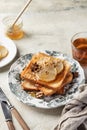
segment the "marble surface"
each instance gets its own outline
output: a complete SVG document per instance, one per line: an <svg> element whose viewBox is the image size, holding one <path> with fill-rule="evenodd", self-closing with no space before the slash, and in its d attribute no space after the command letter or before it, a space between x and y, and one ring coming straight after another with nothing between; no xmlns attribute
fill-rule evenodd
<svg viewBox="0 0 87 130"><path fill-rule="evenodd" d="M12 94L9 88L8 81L8 72L12 63L20 56L26 54L26 53L35 52L43 50L54 50L63 52L72 57L71 46L71 39L74 34L78 32L87 31L87 0L71 0L73 1L68 0L64 0L60 1L56 0L46 0L48 1L37 0L39 1L33 0L29 9L22 17L23 19L23 27L25 34L24 38L20 40L13 40L16 45L18 49L18 53L16 57L13 62L12 62L7 66L3 68L0 69L0 85L10 100L13 105L15 106L32 130L53 130L57 123L60 118L63 107L58 108L50 110L48 110L40 109L28 106L18 101L16 97ZM24 0L21 2L18 0L17 1L9 0L9 2L6 2L6 0L0 0L0 20L2 24L2 18L10 14L18 13L20 9L26 1ZM0 130L6 130L8 129L3 115L1 107L0 108ZM13 119L16 129L17 130L21 130L21 128L13 115Z"/></svg>
<svg viewBox="0 0 87 130"><path fill-rule="evenodd" d="M45 11L43 12L56 11L68 10L79 9L79 8L82 9L87 8L87 0L60 0L62 1L56 0L45 0L47 1L39 0L32 0L31 6L26 10L29 12L33 11L34 12L41 12ZM8 12L14 13L20 11L20 10L26 2L28 0L20 0L22 1L18 0L9 0L7 3L7 0L0 0L0 6L1 4L0 11L1 12L3 13L3 11L7 13Z"/></svg>

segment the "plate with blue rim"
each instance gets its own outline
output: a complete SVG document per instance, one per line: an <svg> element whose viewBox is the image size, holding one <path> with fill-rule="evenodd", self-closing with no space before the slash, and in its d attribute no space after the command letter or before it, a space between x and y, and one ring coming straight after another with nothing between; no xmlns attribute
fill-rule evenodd
<svg viewBox="0 0 87 130"><path fill-rule="evenodd" d="M40 98L40 99L33 96L22 89L21 85L21 81L20 74L23 69L24 69L31 59L32 57L35 53L32 53L26 54L22 56L15 61L10 68L8 75L8 81L11 92L16 96L18 100L30 106L41 108L47 109L51 109L59 107L64 105L74 97L78 92L79 87L80 85L85 83L85 79L84 72L82 68L78 62L72 58L71 58L65 54L64 54L60 52L55 51L51 51L45 50L44 53L45 53L52 56L67 60L71 65L71 71L72 73L76 72L78 73L78 77L75 77L71 83L66 86L66 88L69 88L64 95L60 95L56 94L51 96L46 96L42 98Z"/></svg>

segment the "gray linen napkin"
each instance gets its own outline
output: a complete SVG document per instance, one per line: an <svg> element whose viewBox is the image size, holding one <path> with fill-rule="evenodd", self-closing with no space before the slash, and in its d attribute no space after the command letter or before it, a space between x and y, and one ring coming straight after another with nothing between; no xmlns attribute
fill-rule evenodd
<svg viewBox="0 0 87 130"><path fill-rule="evenodd" d="M66 105L63 110L62 113L61 117L58 123L58 124L54 130L87 130L87 84L85 84L79 87L80 88L79 90L79 94L76 95L78 96L76 96L67 104Z"/></svg>

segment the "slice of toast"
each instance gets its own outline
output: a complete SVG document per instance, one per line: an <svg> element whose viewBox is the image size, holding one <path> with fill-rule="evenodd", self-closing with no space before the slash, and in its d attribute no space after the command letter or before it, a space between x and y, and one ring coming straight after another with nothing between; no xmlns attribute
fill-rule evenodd
<svg viewBox="0 0 87 130"><path fill-rule="evenodd" d="M21 78L25 78L36 82L42 82L40 81L46 82L50 82L56 79L57 74L59 74L63 69L63 64L61 59L53 57L44 53L39 53L35 54L32 58L29 63L21 73Z"/></svg>
<svg viewBox="0 0 87 130"><path fill-rule="evenodd" d="M64 94L64 87L72 81L73 77L72 73L71 72L68 74L67 75L60 87L59 86L58 90L54 90L46 87L47 86L40 86L40 84L38 89L44 93L44 95L49 96L50 96L54 94L54 93L59 94Z"/></svg>
<svg viewBox="0 0 87 130"><path fill-rule="evenodd" d="M72 82L73 78L73 74L71 72L67 74L65 79L64 80L62 86L61 84L61 88L56 91L57 94L64 94L65 92L64 91L64 87L68 84Z"/></svg>
<svg viewBox="0 0 87 130"><path fill-rule="evenodd" d="M68 63L69 62L64 60L64 68L62 72L58 74L55 80L51 82L46 82L39 80L35 80L35 77L32 77L30 73L29 73L27 68L27 72L22 76L22 78L32 81L30 82L34 82L34 84L39 84L43 86L45 86L49 88L54 90L58 90L62 84L66 76L70 71L71 65Z"/></svg>
<svg viewBox="0 0 87 130"><path fill-rule="evenodd" d="M22 88L25 90L32 91L30 90L34 91L33 90L37 91L40 90L40 91L44 93L43 94L46 96L50 96L54 94L54 93L59 94L64 94L64 89L65 85L66 85L72 81L73 77L72 73L70 71L69 75L68 73L66 77L63 82L63 83L60 87L60 89L56 90L58 91L45 87L47 86L38 85L40 84L35 84L31 82L30 81L25 79L22 84Z"/></svg>
<svg viewBox="0 0 87 130"><path fill-rule="evenodd" d="M30 82L28 81L30 80L25 80L27 79L23 80L21 84L22 88L23 89L27 91L31 90L34 91L35 89L35 91L39 90L38 87L36 87L34 83Z"/></svg>

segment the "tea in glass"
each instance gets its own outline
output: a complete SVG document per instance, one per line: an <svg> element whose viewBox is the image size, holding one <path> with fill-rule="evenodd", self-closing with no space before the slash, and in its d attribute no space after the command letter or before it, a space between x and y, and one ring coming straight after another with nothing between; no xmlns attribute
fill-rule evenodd
<svg viewBox="0 0 87 130"><path fill-rule="evenodd" d="M72 52L73 58L77 60L82 66L86 66L87 64L87 33L79 33L75 35L74 36L72 39Z"/></svg>

